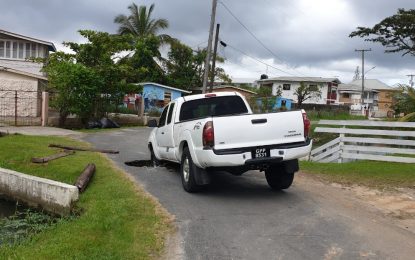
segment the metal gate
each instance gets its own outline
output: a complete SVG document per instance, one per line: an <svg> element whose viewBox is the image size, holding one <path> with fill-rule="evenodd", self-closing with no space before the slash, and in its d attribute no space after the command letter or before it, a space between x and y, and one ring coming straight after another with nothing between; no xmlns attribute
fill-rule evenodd
<svg viewBox="0 0 415 260"><path fill-rule="evenodd" d="M41 92L37 91L9 90L0 89L0 126L36 126L41 125L41 117L42 97Z"/></svg>

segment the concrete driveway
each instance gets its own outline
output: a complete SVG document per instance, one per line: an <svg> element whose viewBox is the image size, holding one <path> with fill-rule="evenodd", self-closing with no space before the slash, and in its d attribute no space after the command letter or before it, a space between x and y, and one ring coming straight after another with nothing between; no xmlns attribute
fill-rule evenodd
<svg viewBox="0 0 415 260"><path fill-rule="evenodd" d="M182 189L178 168L173 166L153 168L125 166L124 162L135 160L150 159L146 143L150 128L130 128L116 131L88 134L84 139L99 148L120 149L120 154L108 156L129 173L171 213L176 216L179 233L179 247L181 251L172 254L168 258L199 259L373 259L413 259L415 252L415 234L394 224L392 219L353 197L350 192L318 182L303 174L297 175L293 186L288 191L276 192L270 190L262 173L256 172L249 172L241 176L234 176L227 174L216 174L213 179L214 183L205 191L195 194L188 194Z"/></svg>

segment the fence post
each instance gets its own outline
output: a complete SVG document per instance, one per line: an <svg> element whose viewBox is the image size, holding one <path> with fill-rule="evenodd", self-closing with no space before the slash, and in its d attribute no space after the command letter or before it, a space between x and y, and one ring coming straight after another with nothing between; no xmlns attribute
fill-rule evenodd
<svg viewBox="0 0 415 260"><path fill-rule="evenodd" d="M17 103L18 105L18 94L16 90L15 93L15 107L14 120L14 122L15 120L14 125L17 126L17 122L18 110Z"/></svg>
<svg viewBox="0 0 415 260"><path fill-rule="evenodd" d="M48 106L49 100L49 93L47 92L42 92L42 102L41 119L41 123L42 127L43 127L47 126L48 122L48 116L49 104Z"/></svg>

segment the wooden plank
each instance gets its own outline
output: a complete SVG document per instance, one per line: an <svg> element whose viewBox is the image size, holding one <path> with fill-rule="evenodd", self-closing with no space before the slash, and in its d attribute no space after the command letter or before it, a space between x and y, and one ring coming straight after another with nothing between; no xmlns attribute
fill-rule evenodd
<svg viewBox="0 0 415 260"><path fill-rule="evenodd" d="M391 127L410 128L415 128L415 123L413 122L397 122L381 121L359 120L321 120L317 123L320 125L330 125L351 126L358 126L379 127Z"/></svg>
<svg viewBox="0 0 415 260"><path fill-rule="evenodd" d="M349 145L345 145L343 146L344 148L342 149L347 150L369 152L377 152L395 154L408 154L415 155L415 149L395 148L386 147L368 146Z"/></svg>
<svg viewBox="0 0 415 260"><path fill-rule="evenodd" d="M339 143L340 141L340 137L338 137L329 142L311 151L311 155L313 155L322 151L326 149Z"/></svg>
<svg viewBox="0 0 415 260"><path fill-rule="evenodd" d="M319 161L324 158L339 151L340 149L340 145L338 145L334 147L329 149L326 151L312 158L313 161Z"/></svg>
<svg viewBox="0 0 415 260"><path fill-rule="evenodd" d="M339 128L335 128L317 127L313 132L326 133L349 134L362 135L370 135L391 136L411 137L415 137L415 131L405 131L385 130L381 130L363 129L359 129Z"/></svg>
<svg viewBox="0 0 415 260"><path fill-rule="evenodd" d="M46 162L54 160L60 158L65 157L67 156L76 153L73 151L67 151L66 149L66 151L49 156L40 158L33 157L31 160L32 163L46 163Z"/></svg>
<svg viewBox="0 0 415 260"><path fill-rule="evenodd" d="M88 148L84 148L76 147L66 146L55 144L49 144L49 147L60 148L68 150L86 151L98 152L103 153L118 154L119 152L120 151L112 150L98 149Z"/></svg>
<svg viewBox="0 0 415 260"><path fill-rule="evenodd" d="M336 161L340 158L339 153L336 153L334 154L330 157L324 158L324 159L319 161L319 162L324 163L329 163L335 161Z"/></svg>
<svg viewBox="0 0 415 260"><path fill-rule="evenodd" d="M344 137L342 140L347 143L348 142L362 143L375 144L381 144L398 145L411 146L415 146L415 141L413 140L392 139L374 138L353 137L352 137Z"/></svg>
<svg viewBox="0 0 415 260"><path fill-rule="evenodd" d="M393 162L408 163L415 163L415 158L403 157L388 156L378 155L365 154L347 153L342 153L342 157L348 159L368 160L381 161Z"/></svg>

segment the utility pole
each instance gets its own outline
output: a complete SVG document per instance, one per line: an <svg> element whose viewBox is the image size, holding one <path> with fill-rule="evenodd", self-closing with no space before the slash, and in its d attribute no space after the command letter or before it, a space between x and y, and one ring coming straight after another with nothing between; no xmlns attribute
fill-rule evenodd
<svg viewBox="0 0 415 260"><path fill-rule="evenodd" d="M364 53L367 51L371 51L371 49L355 49L355 52L361 52L362 58L362 74L361 72L362 78L361 76L362 84L362 89L361 104L363 107L364 101L364 81L365 77L364 68Z"/></svg>
<svg viewBox="0 0 415 260"><path fill-rule="evenodd" d="M415 74L410 74L405 76L411 77L410 78L410 79L409 83L412 88L414 86L414 82L413 79L415 75Z"/></svg>
<svg viewBox="0 0 415 260"><path fill-rule="evenodd" d="M212 64L212 72L211 77L210 88L209 92L212 92L213 90L214 81L215 77L215 69L216 61L217 49L219 33L220 25L221 24L217 24L216 29L215 37L215 41L213 53Z"/></svg>
<svg viewBox="0 0 415 260"><path fill-rule="evenodd" d="M207 50L207 53L205 63L204 75L203 82L202 93L206 93L208 80L209 67L211 55L212 43L213 31L214 27L215 19L216 12L217 0L212 0L212 6L211 17L209 34Z"/></svg>

